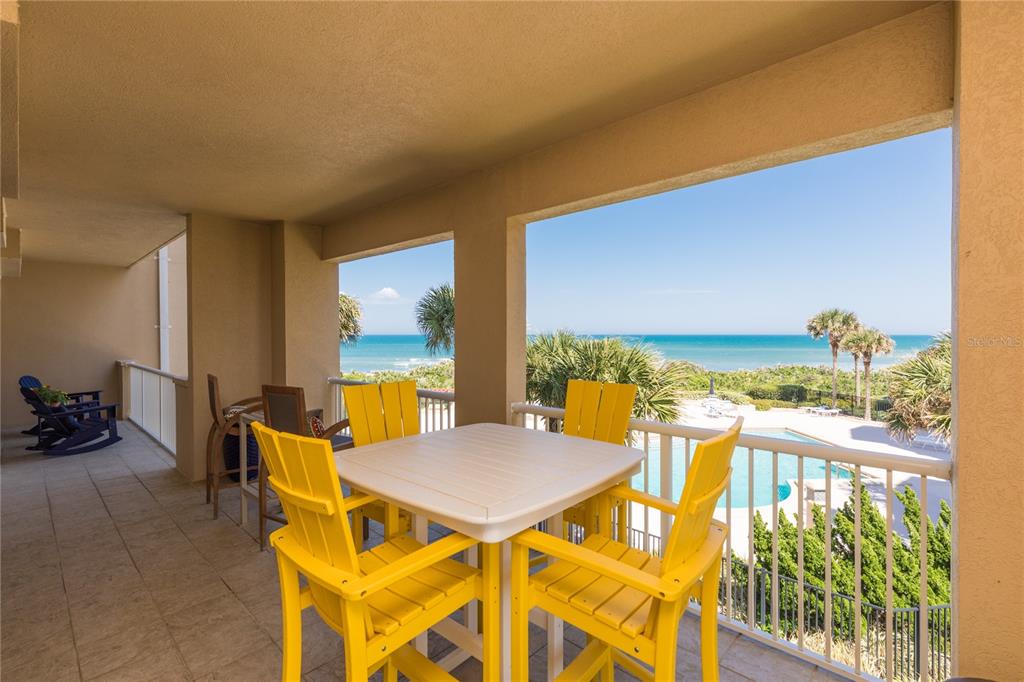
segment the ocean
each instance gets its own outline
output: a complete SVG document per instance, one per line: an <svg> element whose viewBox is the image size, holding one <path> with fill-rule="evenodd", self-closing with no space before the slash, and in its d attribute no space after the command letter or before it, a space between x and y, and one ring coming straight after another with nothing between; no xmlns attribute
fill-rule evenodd
<svg viewBox="0 0 1024 682"><path fill-rule="evenodd" d="M826 340L814 340L805 335L605 335L595 334L589 336L600 337L617 336L627 342L645 344L669 360L688 360L711 370L723 371L779 365L831 365L831 354ZM419 335L366 335L353 344L340 344L342 372L390 370L406 371L450 356L432 356L425 350L423 337ZM896 347L892 355L875 357L872 368L886 367L903 361L929 345L934 337L927 335L894 335ZM840 354L840 367L849 370L853 367L852 358L847 354Z"/></svg>

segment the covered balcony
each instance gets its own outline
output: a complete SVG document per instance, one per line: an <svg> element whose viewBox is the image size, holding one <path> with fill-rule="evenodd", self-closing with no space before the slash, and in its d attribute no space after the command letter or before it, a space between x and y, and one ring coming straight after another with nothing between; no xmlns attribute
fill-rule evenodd
<svg viewBox="0 0 1024 682"><path fill-rule="evenodd" d="M226 406L271 384L303 387L306 404L331 424L350 415L338 369L338 263L453 239L456 307L455 393L418 391L419 430L428 435L488 422L557 434L566 414L526 401L526 224L542 219L945 127L953 128L953 425L950 457L907 457L886 450L808 443L743 433L732 456L733 474L712 516L727 527L717 604L691 602L681 616L674 678L714 679L701 665L699 618L713 607L718 623L718 677L745 680L1024 678L1024 499L1020 487L1019 426L1024 420L1024 95L1024 6L1018 3L866 3L488 4L484 5L35 3L2 1L2 459L2 667L9 680L281 679L282 609L276 551L262 544L282 524L261 518L262 487L245 476L224 476L215 518L207 485L211 426L216 415L235 414L240 462L245 461L255 413L212 408L211 374ZM661 557L672 523L659 499L677 502L696 446L722 429L633 419L627 441L642 457L625 483L633 496L609 509L607 534L634 552ZM415 642L415 649L461 680L487 679L483 609L471 603ZM536 609L530 613L529 680L551 680L587 648L587 634ZM102 391L82 398L75 427L94 429L68 452L43 446L49 430L70 428L66 416L46 421L26 400L26 375L66 391ZM312 608L302 614L301 679L344 679L344 643ZM558 512L530 525L581 544L588 530ZM936 603L928 583L936 560L950 565L952 597ZM803 544L814 509L824 509L824 559ZM453 531L435 519L409 528L421 542L437 541ZM952 547L937 544L940 499L951 501ZM900 493L909 486L922 513L908 526ZM852 576L833 575L831 551L849 553ZM860 572L869 566L884 578L880 590L866 594ZM916 584L895 586L898 561L915 568ZM384 543L384 526L372 520L364 548ZM881 546L860 541L870 524L885 531ZM505 641L494 680L511 676ZM644 672L618 664L615 680Z"/></svg>

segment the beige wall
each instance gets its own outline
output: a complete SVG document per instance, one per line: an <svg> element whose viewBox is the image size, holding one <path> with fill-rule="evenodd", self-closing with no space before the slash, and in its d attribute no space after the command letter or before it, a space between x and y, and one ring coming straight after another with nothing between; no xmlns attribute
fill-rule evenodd
<svg viewBox="0 0 1024 682"><path fill-rule="evenodd" d="M218 376L224 404L260 394L263 383L281 383L305 387L308 407L329 407L326 378L338 369L337 322L337 266L320 259L322 228L290 223L261 224L195 213L189 217L188 224L189 381L177 389L178 446L177 459L179 471L195 481L204 476L206 438L211 422L206 379L208 372Z"/></svg>
<svg viewBox="0 0 1024 682"><path fill-rule="evenodd" d="M34 422L18 390L17 379L24 374L35 374L44 382L69 391L103 389L105 402L120 402L120 381L115 362L119 360L131 360L150 365L158 364L157 263L148 256L129 268L35 261L24 261L21 277L2 279L2 383L2 428L22 427Z"/></svg>
<svg viewBox="0 0 1024 682"><path fill-rule="evenodd" d="M188 293L187 270L187 239L184 234L168 244L168 308L170 329L169 334L169 372L181 376L188 376Z"/></svg>
<svg viewBox="0 0 1024 682"><path fill-rule="evenodd" d="M193 213L187 220L187 256L189 317L189 383L178 390L177 467L187 477L196 481L204 476L206 439L211 420L207 389L207 373L215 374L219 379L222 399L225 403L260 394L261 385L271 379L270 303L271 287L271 258L270 229L267 225Z"/></svg>
<svg viewBox="0 0 1024 682"><path fill-rule="evenodd" d="M509 399L522 399L525 267L520 231L524 222L898 137L948 124L951 116L953 59L951 6L938 4L751 74L466 177L462 180L381 206L325 229L323 257L345 260L454 233L457 300L457 370L458 422L505 421Z"/></svg>
<svg viewBox="0 0 1024 682"><path fill-rule="evenodd" d="M459 422L504 419L508 398L521 392L522 351L511 339L525 336L525 322L513 312L523 308L524 260L518 235L523 222L880 141L949 124L955 99L956 184L954 271L955 398L954 473L955 514L954 599L956 673L1002 680L1024 680L1024 493L1021 486L1020 426L1024 421L1024 197L1024 2L959 4L959 24L954 28L951 5L940 4L724 84L439 187L367 211L325 230L323 257L345 260L454 232L458 297L457 336ZM979 344L990 337L1009 341Z"/></svg>
<svg viewBox="0 0 1024 682"><path fill-rule="evenodd" d="M338 374L339 359L337 325L338 265L320 259L322 228L294 223L277 223L271 226L272 244L272 327L273 349L272 375L274 383L304 387L307 408L324 408L329 419L331 402L326 377Z"/></svg>
<svg viewBox="0 0 1024 682"><path fill-rule="evenodd" d="M956 674L998 680L1024 680L1024 488L1021 484L1024 462L1020 431L1024 422L1024 3L965 3L959 6L957 103L955 116L954 299L955 376L954 399L954 528L956 548L954 570L954 640L957 644Z"/></svg>

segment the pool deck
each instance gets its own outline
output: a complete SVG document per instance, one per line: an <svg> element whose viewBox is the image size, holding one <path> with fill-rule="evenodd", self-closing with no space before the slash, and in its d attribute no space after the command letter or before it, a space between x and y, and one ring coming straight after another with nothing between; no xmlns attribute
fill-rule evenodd
<svg viewBox="0 0 1024 682"><path fill-rule="evenodd" d="M845 416L816 416L797 409L774 408L767 411L757 411L751 406L741 406L738 412L744 419L744 430L787 429L830 445L879 453L901 455L925 459L949 461L950 451L918 446L895 440L888 433L884 423ZM728 519L725 508L718 508L715 517L730 523L730 541L733 551L745 558L747 553L750 512L747 507L733 507ZM733 417L708 417L698 401L686 401L678 423L703 428L726 428L732 421ZM862 483L883 515L886 507L885 470L865 466L862 470ZM928 515L937 519L940 509L940 500L951 503L951 488L948 481L928 479ZM832 510L840 509L853 493L852 480L832 478ZM913 488L920 498L921 485L919 476L896 472L893 476L894 488L901 490L906 486ZM798 510L798 495L792 494L778 503L778 509L794 520ZM903 506L894 496L894 530L905 538L907 532L902 523ZM755 507L753 511L769 522L774 517L771 504ZM654 511L648 518L652 534L660 534L660 516ZM643 511L637 507L634 511L634 525L642 525ZM824 480L807 478L804 484L817 483L819 489L824 489ZM805 508L805 518L810 519L809 503Z"/></svg>

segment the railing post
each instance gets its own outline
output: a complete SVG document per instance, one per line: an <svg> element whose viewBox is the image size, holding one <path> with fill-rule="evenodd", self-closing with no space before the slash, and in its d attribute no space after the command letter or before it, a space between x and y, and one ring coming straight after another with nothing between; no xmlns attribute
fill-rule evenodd
<svg viewBox="0 0 1024 682"><path fill-rule="evenodd" d="M671 501L673 494L673 440L671 436L662 434L660 438L660 497ZM659 512L661 523L661 547L663 550L671 529L672 520L667 514Z"/></svg>
<svg viewBox="0 0 1024 682"><path fill-rule="evenodd" d="M125 420L131 416L131 400L132 396L131 385L131 369L127 361L118 361L120 388L120 406L117 412L118 419Z"/></svg>

